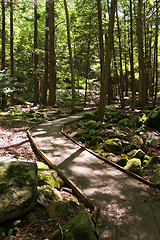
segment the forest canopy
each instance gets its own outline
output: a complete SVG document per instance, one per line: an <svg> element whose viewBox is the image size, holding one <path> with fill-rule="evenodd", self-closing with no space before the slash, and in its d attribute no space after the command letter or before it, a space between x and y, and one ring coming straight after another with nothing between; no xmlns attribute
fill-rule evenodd
<svg viewBox="0 0 160 240"><path fill-rule="evenodd" d="M125 108L125 96L131 95L131 106L133 110L136 104L144 108L150 96L152 100L152 106L155 107L158 93L160 90L158 74L159 68L159 37L158 33L159 27L159 1L143 0L105 0L101 1L79 0L17 0L1 0L1 27L0 36L1 40L0 45L1 61L0 86L2 94L4 88L8 87L12 91L19 92L24 99L39 104L39 103L55 105L59 98L59 92L63 90L71 96L71 107L74 112L74 110L78 94L82 89L84 94L84 106L86 106L87 96L88 89L100 93L100 105L102 110L106 103L110 103L114 97L119 96L121 107ZM99 113L99 119L103 119L103 113ZM136 103L136 92L138 101Z"/></svg>

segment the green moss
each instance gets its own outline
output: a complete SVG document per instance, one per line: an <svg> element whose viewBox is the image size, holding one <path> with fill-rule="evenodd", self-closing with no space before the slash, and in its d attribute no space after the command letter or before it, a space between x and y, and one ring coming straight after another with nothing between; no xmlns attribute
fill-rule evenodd
<svg viewBox="0 0 160 240"><path fill-rule="evenodd" d="M97 136L93 138L89 143L90 145L95 146L104 141L103 140L101 137Z"/></svg>
<svg viewBox="0 0 160 240"><path fill-rule="evenodd" d="M118 154L123 152L123 149L121 141L119 139L115 138L116 139L110 139L105 142L103 146L104 149L108 151L113 153Z"/></svg>
<svg viewBox="0 0 160 240"><path fill-rule="evenodd" d="M129 159L130 158L126 155L123 155L116 163L121 166L124 167Z"/></svg>

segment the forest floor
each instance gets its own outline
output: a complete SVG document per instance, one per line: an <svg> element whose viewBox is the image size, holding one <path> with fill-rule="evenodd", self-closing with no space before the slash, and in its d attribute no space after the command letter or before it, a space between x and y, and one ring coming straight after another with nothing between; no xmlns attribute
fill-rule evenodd
<svg viewBox="0 0 160 240"><path fill-rule="evenodd" d="M69 113L69 109L65 107L63 108L53 108L49 107L47 108L16 106L8 108L5 112L0 112L0 160L12 158L17 158L18 160L37 161L42 161L42 159L35 153L30 144L26 131L35 123L39 121L50 120L65 116ZM26 215L20 218L21 222L17 227L14 232L14 236L8 237L1 237L0 235L0 240L2 239L9 240L14 239L21 240L19 239L28 240L32 239L39 240L43 239L47 240L55 229L61 228L67 221L77 214L77 212L85 208L85 207L77 198L78 206L77 210L72 211L70 216L68 217L58 219L51 219L47 216L45 211L42 207L38 205L34 210L35 215L37 216L37 220L32 224L27 222ZM151 136L153 140L154 144L149 148L150 154L155 154L160 156L160 152L159 143L157 140L157 135L159 137L159 133L154 130L149 129L145 132L146 136ZM73 137L77 134L77 126L72 124L67 128L66 132ZM69 199L73 197L72 189L67 189L67 185L65 190L61 189L64 199ZM150 180L151 173L148 172L147 180ZM85 147L89 147L88 143L87 141ZM127 108L124 112L128 112ZM127 130L130 131L131 129Z"/></svg>
<svg viewBox="0 0 160 240"><path fill-rule="evenodd" d="M69 217L63 217L54 219L49 217L46 213L45 208L37 204L36 208L32 212L37 216L37 220L33 223L30 224L27 219L27 214L17 219L21 221L14 230L14 234L10 237L7 236L5 237L0 236L0 240L32 240L44 240L50 239L51 234L57 229L60 228L71 219L80 211L83 209L90 210L85 208L85 207L74 194L71 189L66 186L60 189L62 196L64 201L70 201L73 197L76 198L76 202L78 205L78 207L71 210ZM26 132L35 122L19 119L15 116L13 117L6 112L5 118L1 117L0 120L0 161L3 161L5 159L10 159L15 158L19 160L32 161L44 161L40 156L36 154L30 143ZM52 112L58 111L57 109L53 108L45 111ZM5 223L5 227L7 226L11 223L7 221L7 225ZM57 117L53 113L53 119ZM63 112L67 111L65 109ZM22 109L25 111L25 108Z"/></svg>

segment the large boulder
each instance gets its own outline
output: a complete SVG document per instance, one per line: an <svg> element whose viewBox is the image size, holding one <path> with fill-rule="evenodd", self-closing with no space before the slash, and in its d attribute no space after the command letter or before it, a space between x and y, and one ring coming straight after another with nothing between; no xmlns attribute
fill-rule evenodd
<svg viewBox="0 0 160 240"><path fill-rule="evenodd" d="M137 173L139 171L141 164L141 160L137 158L133 158L129 160L124 168L126 170L130 171L134 173Z"/></svg>
<svg viewBox="0 0 160 240"><path fill-rule="evenodd" d="M148 118L146 122L148 127L154 128L159 130L160 132L160 106L152 110L151 111L149 114Z"/></svg>
<svg viewBox="0 0 160 240"><path fill-rule="evenodd" d="M70 221L65 225L63 226L61 230L59 229L52 233L51 238L53 240L61 240L62 238L65 240L70 240L68 239L77 240L83 240L81 239L88 240L95 240L97 239L95 235L96 232L95 227L88 212L86 211L82 211L77 215ZM63 237L62 235L63 233Z"/></svg>
<svg viewBox="0 0 160 240"><path fill-rule="evenodd" d="M21 161L8 161L4 162L1 162L0 165L0 222L3 222L10 219L19 217L20 216L27 212L32 210L35 206L37 202L37 167L36 163L27 162Z"/></svg>
<svg viewBox="0 0 160 240"><path fill-rule="evenodd" d="M115 139L109 139L104 143L103 148L109 152L111 152L115 154L118 154L123 152L123 149L121 141L117 138L113 138Z"/></svg>

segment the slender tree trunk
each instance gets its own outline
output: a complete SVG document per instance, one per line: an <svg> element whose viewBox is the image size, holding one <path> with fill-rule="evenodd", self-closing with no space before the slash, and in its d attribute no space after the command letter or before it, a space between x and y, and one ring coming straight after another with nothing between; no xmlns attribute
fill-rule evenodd
<svg viewBox="0 0 160 240"><path fill-rule="evenodd" d="M100 92L100 101L98 111L97 119L103 121L105 108L106 104L106 95L108 91L108 83L110 75L110 68L111 56L112 44L114 25L114 21L115 11L117 4L117 0L112 0L111 3L111 7L109 21L109 26L107 42L106 47L105 59L104 64L104 68L102 80Z"/></svg>
<svg viewBox="0 0 160 240"><path fill-rule="evenodd" d="M49 35L50 39L49 46L49 103L50 105L54 105L56 102L56 62L55 45L55 11L54 6L55 0L49 0Z"/></svg>
<svg viewBox="0 0 160 240"><path fill-rule="evenodd" d="M136 87L134 72L134 65L133 50L133 18L132 14L133 16L132 11L132 0L130 0L130 44L131 42L130 49L130 62L131 78L131 84L132 96L132 100L131 109L134 110L135 106L135 101Z"/></svg>
<svg viewBox="0 0 160 240"><path fill-rule="evenodd" d="M48 0L46 0L46 20L45 35L45 53L44 68L44 73L43 86L42 99L42 103L45 104L46 104L47 100L47 96L48 82L48 52L49 48L48 50L49 33L49 6Z"/></svg>
<svg viewBox="0 0 160 240"><path fill-rule="evenodd" d="M37 21L37 6L38 0L34 0L34 103L36 106L39 102L39 88L38 71L38 60L37 43L38 36Z"/></svg>
<svg viewBox="0 0 160 240"><path fill-rule="evenodd" d="M86 77L85 86L85 90L84 105L84 109L86 106L87 97L88 83L89 74L90 60L90 42L91 44L90 35L90 31L89 33L88 42L88 46L86 60L86 71L84 72L86 72L85 76L86 74L85 79Z"/></svg>
<svg viewBox="0 0 160 240"><path fill-rule="evenodd" d="M14 73L14 64L13 49L13 38L14 40L13 31L13 2L14 1L10 0L10 77L13 77Z"/></svg>
<svg viewBox="0 0 160 240"><path fill-rule="evenodd" d="M158 0L156 0L156 27L155 42L155 74L156 78L155 87L154 93L153 106L154 107L156 106L157 96L158 80L158 25L159 17L158 4Z"/></svg>
<svg viewBox="0 0 160 240"><path fill-rule="evenodd" d="M125 53L125 78L126 90L125 88L126 92L125 90L125 96L128 96L128 75L127 62L127 53Z"/></svg>
<svg viewBox="0 0 160 240"><path fill-rule="evenodd" d="M139 82L138 97L139 103L142 109L144 109L145 103L145 82L144 65L144 60L143 43L143 29L142 16L142 12L143 0L138 0L138 8L137 25L137 30L138 44L138 48L139 66Z"/></svg>
<svg viewBox="0 0 160 240"><path fill-rule="evenodd" d="M2 49L1 64L1 70L4 70L5 68L5 1L3 0L1 1L2 15Z"/></svg>
<svg viewBox="0 0 160 240"><path fill-rule="evenodd" d="M118 31L119 47L120 64L120 96L121 104L121 108L125 108L124 99L124 92L123 94L124 90L123 77L122 60L122 56L121 41L120 29L119 25L118 12L116 7L117 24Z"/></svg>
<svg viewBox="0 0 160 240"><path fill-rule="evenodd" d="M72 53L71 42L70 31L70 27L69 14L66 0L64 0L64 4L66 16L66 21L67 33L68 47L69 51L70 65L71 74L72 90L72 99L71 108L71 112L75 112L75 86L74 71L73 60Z"/></svg>
<svg viewBox="0 0 160 240"><path fill-rule="evenodd" d="M101 1L99 0L97 0L98 12L98 16L99 32L99 38L100 54L100 61L101 71L101 75L100 80L102 81L103 72L104 64L104 46L103 35L102 20L102 16Z"/></svg>

